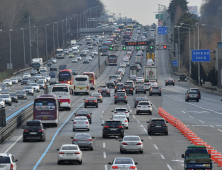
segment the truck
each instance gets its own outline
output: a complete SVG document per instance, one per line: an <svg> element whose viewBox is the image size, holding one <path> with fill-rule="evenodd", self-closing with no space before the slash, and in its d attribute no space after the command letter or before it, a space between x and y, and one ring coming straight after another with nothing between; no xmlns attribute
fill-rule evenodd
<svg viewBox="0 0 222 170"><path fill-rule="evenodd" d="M135 58L135 64L140 64L141 67L142 65L142 55L136 55Z"/></svg>
<svg viewBox="0 0 222 170"><path fill-rule="evenodd" d="M129 76L133 75L137 76L137 66L135 65L131 65L130 68L129 72Z"/></svg>
<svg viewBox="0 0 222 170"><path fill-rule="evenodd" d="M206 170L212 170L213 167L212 164L211 156L208 152L206 148L206 146L196 145L197 146L193 145L192 146L188 146L185 152L185 154L182 154L182 158L184 158L184 170L192 169L193 170L199 170L197 169Z"/></svg>
<svg viewBox="0 0 222 170"><path fill-rule="evenodd" d="M77 46L73 46L75 47L72 47L72 53L75 54L79 53L79 48Z"/></svg>
<svg viewBox="0 0 222 170"><path fill-rule="evenodd" d="M39 71L40 67L44 66L43 65L43 59L41 58L33 58L31 62L31 67L35 70Z"/></svg>
<svg viewBox="0 0 222 170"><path fill-rule="evenodd" d="M64 50L59 48L56 50L56 58L59 59L64 59Z"/></svg>
<svg viewBox="0 0 222 170"><path fill-rule="evenodd" d="M147 53L147 60L150 59L152 59L154 62L155 58L155 54L153 52L152 54L148 53Z"/></svg>
<svg viewBox="0 0 222 170"><path fill-rule="evenodd" d="M144 69L144 80L145 82L149 82L151 80L155 80L157 83L157 66L145 66Z"/></svg>
<svg viewBox="0 0 222 170"><path fill-rule="evenodd" d="M71 46L73 46L77 44L77 41L75 40L71 40Z"/></svg>

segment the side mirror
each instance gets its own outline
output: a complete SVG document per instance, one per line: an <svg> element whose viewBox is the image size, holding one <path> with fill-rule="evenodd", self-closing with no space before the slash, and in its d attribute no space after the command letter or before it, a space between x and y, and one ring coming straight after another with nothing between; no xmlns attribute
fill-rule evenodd
<svg viewBox="0 0 222 170"><path fill-rule="evenodd" d="M168 121L165 122L168 123Z"/></svg>
<svg viewBox="0 0 222 170"><path fill-rule="evenodd" d="M149 123L149 121L145 122L148 123Z"/></svg>
<svg viewBox="0 0 222 170"><path fill-rule="evenodd" d="M115 112L113 110L110 112Z"/></svg>
<svg viewBox="0 0 222 170"><path fill-rule="evenodd" d="M121 125L124 126L124 124Z"/></svg>
<svg viewBox="0 0 222 170"><path fill-rule="evenodd" d="M94 113L89 113L92 114Z"/></svg>
<svg viewBox="0 0 222 170"><path fill-rule="evenodd" d="M135 165L138 165L137 161L136 163L135 161Z"/></svg>
<svg viewBox="0 0 222 170"><path fill-rule="evenodd" d="M211 158L211 154L209 154L209 158Z"/></svg>
<svg viewBox="0 0 222 170"><path fill-rule="evenodd" d="M94 139L94 137L90 137L93 139Z"/></svg>
<svg viewBox="0 0 222 170"><path fill-rule="evenodd" d="M101 126L104 126L104 124L101 124Z"/></svg>
<svg viewBox="0 0 222 170"><path fill-rule="evenodd" d="M112 163L110 162L108 162L108 165L112 165Z"/></svg>
<svg viewBox="0 0 222 170"><path fill-rule="evenodd" d="M59 151L61 149L58 148L55 150Z"/></svg>
<svg viewBox="0 0 222 170"><path fill-rule="evenodd" d="M18 162L17 158L14 162Z"/></svg>
<svg viewBox="0 0 222 170"><path fill-rule="evenodd" d="M84 100L85 100L85 99L84 98Z"/></svg>
<svg viewBox="0 0 222 170"><path fill-rule="evenodd" d="M142 138L141 141L144 141Z"/></svg>
<svg viewBox="0 0 222 170"><path fill-rule="evenodd" d="M71 137L69 138L73 139L75 138Z"/></svg>
<svg viewBox="0 0 222 170"><path fill-rule="evenodd" d="M120 139L117 141L122 141L122 139Z"/></svg>
<svg viewBox="0 0 222 170"><path fill-rule="evenodd" d="M185 155L183 154L180 156L183 158L185 158Z"/></svg>
<svg viewBox="0 0 222 170"><path fill-rule="evenodd" d="M75 120L70 120L73 121Z"/></svg>

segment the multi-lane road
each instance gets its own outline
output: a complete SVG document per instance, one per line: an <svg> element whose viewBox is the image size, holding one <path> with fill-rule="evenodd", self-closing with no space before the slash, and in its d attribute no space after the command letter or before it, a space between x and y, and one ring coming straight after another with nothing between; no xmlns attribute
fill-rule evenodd
<svg viewBox="0 0 222 170"><path fill-rule="evenodd" d="M178 78L170 74L167 65L166 57L167 53L165 50L157 50L155 58L155 64L158 68L158 84L162 89L162 96L149 96L148 93L146 95L153 104L153 115L135 115L134 100L138 96L144 96L144 94L136 94L128 96L128 104L114 104L113 99L114 90L111 88L111 97L104 97L103 103L99 103L99 108L83 108L82 106L85 96L78 95L72 97L72 107L71 111L60 111L60 121L58 127L50 128L46 129L46 142L22 142L22 127L18 128L0 147L0 152L10 151L18 161L17 165L19 170L29 170L33 169L44 170L76 169L83 170L106 170L110 168L107 163L112 161L116 157L132 157L138 164L138 170L156 169L171 170L180 170L184 169L181 155L190 144L185 137L180 134L175 128L168 124L169 130L169 136L157 135L147 136L147 125L146 121L153 117L159 117L158 112L158 107L163 107L163 109L183 122L201 138L220 152L222 152L220 145L222 130L221 116L222 112L219 95L210 93L205 91L201 91L202 95L200 102L185 102L184 94L187 89L193 86L188 82L176 82L176 86L165 86L164 80L170 76L177 80ZM76 132L72 132L72 123L73 113L78 109L92 111L92 122L89 133L94 137L93 143L94 147L94 151L83 151L83 161L82 165L72 164L57 165L57 149L63 144L71 144L71 138ZM129 126L129 130L125 130L125 135L139 135L144 141L144 150L143 154L134 153L120 154L119 149L120 143L114 138L102 139L102 128L101 124L104 120L112 118L112 109L119 106L129 108L131 111ZM91 65L92 66L76 63L77 64L70 63L71 59L66 58L57 65L64 64L68 64L68 68L76 68L80 74L87 69L91 71L95 71L97 67L97 57ZM104 72L97 79L97 86L103 84L108 80L108 76L114 74L118 66L107 66ZM25 102L20 102L21 104L11 109L7 114L12 113L33 101L33 99L29 99ZM165 42L165 35L157 35L156 42ZM126 51L117 51L119 64ZM128 66L122 81L128 80L129 70ZM134 52L130 61L132 65L136 52ZM138 73L138 76L142 76L143 70ZM11 88L23 88L19 85ZM146 59L144 54L143 60L145 64ZM213 169L219 169L216 165Z"/></svg>

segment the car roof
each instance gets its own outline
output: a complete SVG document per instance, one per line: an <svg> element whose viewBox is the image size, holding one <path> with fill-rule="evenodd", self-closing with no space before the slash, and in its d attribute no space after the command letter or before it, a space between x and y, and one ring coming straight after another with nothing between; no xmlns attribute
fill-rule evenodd
<svg viewBox="0 0 222 170"><path fill-rule="evenodd" d="M166 120L163 118L151 118L151 120Z"/></svg>
<svg viewBox="0 0 222 170"><path fill-rule="evenodd" d="M115 110L118 109L126 109L127 111L127 108L125 107L119 107L115 108Z"/></svg>

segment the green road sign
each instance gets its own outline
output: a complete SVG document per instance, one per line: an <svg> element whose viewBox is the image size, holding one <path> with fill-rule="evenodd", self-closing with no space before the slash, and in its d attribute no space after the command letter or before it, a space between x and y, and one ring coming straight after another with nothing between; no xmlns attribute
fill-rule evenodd
<svg viewBox="0 0 222 170"><path fill-rule="evenodd" d="M156 19L163 19L163 14L156 14Z"/></svg>
<svg viewBox="0 0 222 170"><path fill-rule="evenodd" d="M156 14L156 19L159 19L159 14Z"/></svg>

